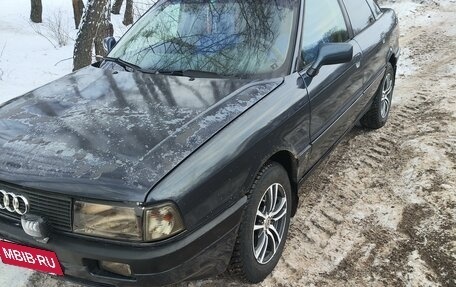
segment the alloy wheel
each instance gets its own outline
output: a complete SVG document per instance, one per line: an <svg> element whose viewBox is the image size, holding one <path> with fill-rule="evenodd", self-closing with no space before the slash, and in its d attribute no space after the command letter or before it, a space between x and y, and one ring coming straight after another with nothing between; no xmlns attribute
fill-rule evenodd
<svg viewBox="0 0 456 287"><path fill-rule="evenodd" d="M390 73L388 73L385 78L382 89L381 106L381 117L385 119L388 115L390 110L391 104L393 85L393 75Z"/></svg>
<svg viewBox="0 0 456 287"><path fill-rule="evenodd" d="M265 191L257 209L253 232L253 249L254 255L258 263L263 265L269 263L274 257L282 241L288 219L286 215L288 206L286 194L283 186L278 183L274 183Z"/></svg>

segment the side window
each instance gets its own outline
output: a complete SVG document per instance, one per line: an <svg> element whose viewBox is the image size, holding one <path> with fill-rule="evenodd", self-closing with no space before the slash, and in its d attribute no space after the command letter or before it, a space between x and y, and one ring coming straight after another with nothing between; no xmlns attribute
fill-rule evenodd
<svg viewBox="0 0 456 287"><path fill-rule="evenodd" d="M305 65L312 63L317 58L319 50L322 44L327 43L345 42L350 39L343 14L340 6L338 0L305 0L304 22L302 44L302 58Z"/></svg>
<svg viewBox="0 0 456 287"><path fill-rule="evenodd" d="M353 31L356 35L367 27L375 19L370 8L365 0L344 0L345 5L352 25Z"/></svg>

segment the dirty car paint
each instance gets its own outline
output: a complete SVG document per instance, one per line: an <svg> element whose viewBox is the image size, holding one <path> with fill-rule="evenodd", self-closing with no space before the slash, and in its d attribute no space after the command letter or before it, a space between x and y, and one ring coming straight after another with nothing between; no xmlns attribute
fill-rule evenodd
<svg viewBox="0 0 456 287"><path fill-rule="evenodd" d="M207 140L281 84L283 79L260 81L234 79L193 79L183 77L123 72L88 67L4 104L0 108L0 180L28 187L63 193L76 197L105 198L107 192L114 201L143 201L149 190L161 179Z"/></svg>

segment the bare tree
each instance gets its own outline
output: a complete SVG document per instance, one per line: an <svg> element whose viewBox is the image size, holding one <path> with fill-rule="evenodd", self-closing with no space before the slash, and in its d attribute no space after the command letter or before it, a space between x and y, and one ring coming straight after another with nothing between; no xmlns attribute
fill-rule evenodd
<svg viewBox="0 0 456 287"><path fill-rule="evenodd" d="M50 17L46 17L43 23L39 25L34 24L30 23L31 28L39 35L46 39L50 43L56 48L58 47L62 47L67 45L70 37L68 32L69 28L66 16L62 10L59 9L54 11Z"/></svg>
<svg viewBox="0 0 456 287"><path fill-rule="evenodd" d="M127 26L132 24L134 20L134 9L133 0L126 0L126 5L124 17L123 22L124 25ZM120 12L122 5L124 1L122 0L114 0L111 11L112 14L120 14Z"/></svg>
<svg viewBox="0 0 456 287"><path fill-rule="evenodd" d="M126 0L126 7L124 15L123 24L126 26L133 24L134 19L133 16L133 0Z"/></svg>
<svg viewBox="0 0 456 287"><path fill-rule="evenodd" d="M42 23L42 4L41 0L31 0L31 9L30 18L32 22L37 23Z"/></svg>
<svg viewBox="0 0 456 287"><path fill-rule="evenodd" d="M93 46L95 38L99 39L107 35L113 35L113 29L108 16L110 13L110 0L89 0L82 19L75 45L73 61L74 69L76 70L89 65L92 63L92 56Z"/></svg>
<svg viewBox="0 0 456 287"><path fill-rule="evenodd" d="M102 57L106 56L106 53L103 46L103 42L104 38L111 36L113 36L114 32L114 30L113 26L111 22L111 13L108 5L108 9L106 9L104 14L101 20L94 40L96 57L98 58L96 59L101 61L100 56Z"/></svg>
<svg viewBox="0 0 456 287"><path fill-rule="evenodd" d="M112 14L116 14L116 15L120 14L121 7L123 3L123 0L114 0L114 2L111 10Z"/></svg>
<svg viewBox="0 0 456 287"><path fill-rule="evenodd" d="M82 0L72 0L74 16L75 25L75 29L78 29L79 27L82 16L84 9L84 4Z"/></svg>

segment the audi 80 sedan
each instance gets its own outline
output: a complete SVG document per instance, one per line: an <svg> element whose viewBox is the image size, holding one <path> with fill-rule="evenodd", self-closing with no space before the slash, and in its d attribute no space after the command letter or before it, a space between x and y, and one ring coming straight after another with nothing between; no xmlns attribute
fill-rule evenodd
<svg viewBox="0 0 456 287"><path fill-rule="evenodd" d="M399 51L398 36L398 20L393 10L380 8L374 0L280 0L248 1L226 0L173 0L157 2L118 42L113 38L107 38L104 45L109 54L103 60L1 105L0 114L0 255L3 263L63 276L67 279L110 286L158 286L213 276L227 271L250 283L260 282L272 272L282 254L291 220L297 209L300 186L305 185L305 179L353 126L358 123L371 130L385 126L390 111Z"/></svg>

